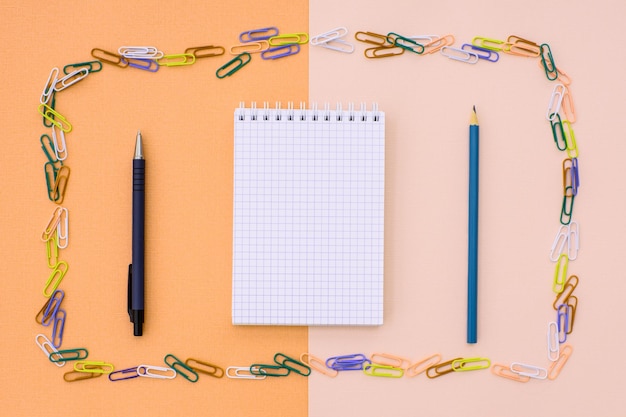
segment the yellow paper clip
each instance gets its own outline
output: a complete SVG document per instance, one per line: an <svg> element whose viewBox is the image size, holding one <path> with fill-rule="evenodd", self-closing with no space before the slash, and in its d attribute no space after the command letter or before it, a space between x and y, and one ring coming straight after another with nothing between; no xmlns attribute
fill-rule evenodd
<svg viewBox="0 0 626 417"><path fill-rule="evenodd" d="M454 370L452 366L453 362L464 359L459 357L445 362L440 363L430 367L426 369L426 374L428 378L433 379L444 375L453 372Z"/></svg>
<svg viewBox="0 0 626 417"><path fill-rule="evenodd" d="M193 47L185 49L185 54L192 54L197 59L207 58L211 57L220 56L225 53L225 48L221 46L207 45L205 46Z"/></svg>
<svg viewBox="0 0 626 417"><path fill-rule="evenodd" d="M196 57L192 54L185 53L183 54L174 54L166 55L156 61L161 66L173 67L174 66L183 66L190 65L195 63Z"/></svg>
<svg viewBox="0 0 626 417"><path fill-rule="evenodd" d="M514 35L508 36L507 42L503 44L502 52L518 56L529 57L539 57L540 53L540 46L536 43L522 38Z"/></svg>
<svg viewBox="0 0 626 417"><path fill-rule="evenodd" d="M432 355L421 360L413 364L407 368L406 372L407 376L412 377L416 376L424 372L429 368L441 362L442 357L439 353Z"/></svg>
<svg viewBox="0 0 626 417"><path fill-rule="evenodd" d="M64 132L67 133L72 130L72 126L66 118L50 106L47 104L39 104L38 109L39 113L47 120L51 123L56 126Z"/></svg>
<svg viewBox="0 0 626 417"><path fill-rule="evenodd" d="M192 358L190 358L185 361L186 365L195 371L217 378L222 378L224 375L224 369L218 366L202 361Z"/></svg>
<svg viewBox="0 0 626 417"><path fill-rule="evenodd" d="M325 375L333 378L338 375L339 371L334 369L328 368L323 360L309 353L303 353L300 357L300 361L304 363L310 367L310 368L315 370Z"/></svg>
<svg viewBox="0 0 626 417"><path fill-rule="evenodd" d="M250 53L258 53L269 49L270 45L268 41L264 40L259 40L261 41L250 42L242 44L232 46L230 49L230 53L234 55L238 55L245 52Z"/></svg>
<svg viewBox="0 0 626 417"><path fill-rule="evenodd" d="M91 52L92 56L102 62L118 66L125 69L128 65L128 61L124 59L121 55L98 48L93 48Z"/></svg>
<svg viewBox="0 0 626 417"><path fill-rule="evenodd" d="M579 155L575 135L571 123L567 120L563 120L562 123L564 127L565 139L567 153L570 158L578 158Z"/></svg>
<svg viewBox="0 0 626 417"><path fill-rule="evenodd" d="M87 380L95 378L102 376L102 373L89 372L77 371L72 371L65 373L63 377L66 382L74 382L82 380Z"/></svg>
<svg viewBox="0 0 626 417"><path fill-rule="evenodd" d="M511 370L509 366L498 364L494 364L491 369L491 372L495 375L509 379L518 382L522 382L524 383L530 381L530 376L521 375L518 373Z"/></svg>
<svg viewBox="0 0 626 417"><path fill-rule="evenodd" d="M433 40L423 45L425 49L423 53L424 55L433 53L437 52L443 48L443 47L452 45L456 41L453 35L449 34Z"/></svg>
<svg viewBox="0 0 626 417"><path fill-rule="evenodd" d="M569 260L566 254L561 254L557 262L555 269L553 284L553 291L559 295L564 289L566 279Z"/></svg>
<svg viewBox="0 0 626 417"><path fill-rule="evenodd" d="M278 46L297 43L298 44L306 44L309 38L307 33L290 33L292 34L287 34L272 36L268 40L270 46Z"/></svg>
<svg viewBox="0 0 626 417"><path fill-rule="evenodd" d="M55 265L54 269L50 275L43 290L43 295L48 298L51 297L54 292L57 288L67 272L69 265L64 261L60 261Z"/></svg>
<svg viewBox="0 0 626 417"><path fill-rule="evenodd" d="M41 236L41 240L45 242L51 239L53 235L57 230L57 227L61 219L61 216L63 212L63 207L59 207L61 206L55 208Z"/></svg>
<svg viewBox="0 0 626 417"><path fill-rule="evenodd" d="M503 50L503 48L506 43L505 41L491 38L481 37L474 37L472 41L473 45L486 49L498 52Z"/></svg>
<svg viewBox="0 0 626 417"><path fill-rule="evenodd" d="M548 379L553 380L557 378L561 371L564 366L573 352L572 346L568 344L564 344L561 348L560 354L558 359L551 364L548 370Z"/></svg>
<svg viewBox="0 0 626 417"><path fill-rule="evenodd" d="M491 366L491 362L488 358L477 357L475 358L465 358L453 361L452 364L452 370L456 372L473 371L478 370L487 369Z"/></svg>
<svg viewBox="0 0 626 417"><path fill-rule="evenodd" d="M386 365L374 364L363 364L363 374L370 376L382 377L393 378L401 378L404 374L404 369L392 366Z"/></svg>
<svg viewBox="0 0 626 417"><path fill-rule="evenodd" d="M78 361L74 363L74 370L78 372L89 373L104 374L108 374L114 371L114 366L109 363L98 361Z"/></svg>
<svg viewBox="0 0 626 417"><path fill-rule="evenodd" d="M398 356L385 353L373 353L370 357L370 359L373 364L389 366L396 368L406 369L410 365L410 361L409 359Z"/></svg>

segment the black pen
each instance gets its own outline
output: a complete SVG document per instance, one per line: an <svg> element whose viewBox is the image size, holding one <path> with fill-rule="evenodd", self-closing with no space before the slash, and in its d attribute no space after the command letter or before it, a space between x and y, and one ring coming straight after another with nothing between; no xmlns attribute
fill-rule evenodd
<svg viewBox="0 0 626 417"><path fill-rule="evenodd" d="M144 312L144 248L145 200L145 161L143 156L142 139L141 132L138 131L136 139L135 151L133 161L133 183L132 206L132 262L129 266L128 287L128 312L130 316L130 320L134 325L134 336L141 336L143 332Z"/></svg>

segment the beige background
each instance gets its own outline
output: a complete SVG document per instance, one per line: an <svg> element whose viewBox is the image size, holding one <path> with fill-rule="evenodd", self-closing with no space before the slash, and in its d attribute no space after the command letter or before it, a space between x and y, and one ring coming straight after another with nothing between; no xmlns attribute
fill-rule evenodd
<svg viewBox="0 0 626 417"><path fill-rule="evenodd" d="M386 189L385 325L379 328L356 329L310 328L309 349L321 357L352 353L386 352L416 360L438 351L445 358L483 356L500 363L523 362L546 367L546 323L553 318L551 282L554 268L547 255L560 223L562 153L556 150L545 114L553 86L534 60L503 55L498 63L468 65L437 56L420 57L408 54L392 59L368 60L361 54L366 45L359 43L350 57L312 46L310 64L310 97L319 101L376 101L386 113L387 148ZM576 293L580 301L574 333L569 339L575 351L557 381L533 381L523 384L496 377L487 371L450 375L431 381L423 376L393 380L371 378L355 373L342 374L334 380L316 374L309 380L310 416L351 415L508 416L565 414L571 416L600 415L624 415L623 394L625 385L618 360L626 339L622 301L626 285L623 278L624 226L621 217L624 143L618 130L623 111L625 58L618 51L624 38L620 22L626 11L623 1L581 2L555 1L501 2L492 1L382 2L369 0L357 2L316 1L311 5L310 31L314 34L345 25L353 38L355 31L392 32L408 35L453 33L457 47L477 36L505 39L511 34L551 45L556 64L570 75L578 119L574 127L580 153L581 190L573 211L582 231L580 257L569 265L569 272L581 277ZM479 343L471 347L465 343L467 220L468 118L472 105L477 106L481 132L479 291Z"/></svg>

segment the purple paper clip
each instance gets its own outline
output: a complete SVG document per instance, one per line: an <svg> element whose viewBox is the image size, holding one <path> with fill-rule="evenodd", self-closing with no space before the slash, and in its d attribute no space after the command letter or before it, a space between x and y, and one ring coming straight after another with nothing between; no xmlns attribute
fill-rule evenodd
<svg viewBox="0 0 626 417"><path fill-rule="evenodd" d="M242 32L239 36L240 42L244 43L257 41L262 40L267 40L271 37L279 35L279 30L275 27L266 27L268 28L263 28Z"/></svg>
<svg viewBox="0 0 626 417"><path fill-rule="evenodd" d="M490 62L497 62L499 59L499 54L495 51L484 48L471 44L463 44L461 49L465 51L470 50L477 54L479 59L486 60Z"/></svg>
<svg viewBox="0 0 626 417"><path fill-rule="evenodd" d="M133 368L128 368L123 370L115 371L109 374L108 378L112 382L131 379L139 377L140 375L138 374L137 367L131 367ZM118 375L121 374L120 378L116 375Z"/></svg>
<svg viewBox="0 0 626 417"><path fill-rule="evenodd" d="M124 58L128 62L128 66L139 69L151 72L157 72L160 66L156 60L152 59L136 58Z"/></svg>
<svg viewBox="0 0 626 417"><path fill-rule="evenodd" d="M55 315L53 327L52 332L52 343L54 347L58 349L62 344L66 314L65 310L58 309Z"/></svg>
<svg viewBox="0 0 626 417"><path fill-rule="evenodd" d="M365 363L371 364L371 362L365 355L361 354L349 354L351 355L346 355L331 357L326 360L326 366L331 369L339 371L362 370Z"/></svg>
<svg viewBox="0 0 626 417"><path fill-rule="evenodd" d="M47 305L43 315L42 321L42 325L47 326L54 322L56 316L59 309L61 303L64 297L64 291L57 289L52 295Z"/></svg>
<svg viewBox="0 0 626 417"><path fill-rule="evenodd" d="M572 158L572 192L574 196L577 195L578 188L580 185L579 174L578 163L578 159L576 158Z"/></svg>
<svg viewBox="0 0 626 417"><path fill-rule="evenodd" d="M567 339L567 335L569 332L569 309L570 307L566 304L560 304L557 310L557 323L559 339L559 343L565 343Z"/></svg>
<svg viewBox="0 0 626 417"><path fill-rule="evenodd" d="M267 60L280 58L296 54L300 51L300 46L297 44L287 44L285 45L277 46L266 50L261 53L261 58Z"/></svg>

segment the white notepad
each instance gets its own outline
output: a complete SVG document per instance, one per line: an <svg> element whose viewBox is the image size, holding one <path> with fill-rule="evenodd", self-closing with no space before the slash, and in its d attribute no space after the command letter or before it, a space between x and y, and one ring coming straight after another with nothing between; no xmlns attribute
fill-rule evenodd
<svg viewBox="0 0 626 417"><path fill-rule="evenodd" d="M241 325L381 325L383 320L384 200L385 142L385 115L375 108L371 110L310 109L258 109L253 107L236 109L234 116L234 213L232 322Z"/></svg>

